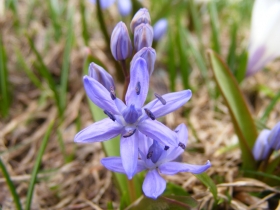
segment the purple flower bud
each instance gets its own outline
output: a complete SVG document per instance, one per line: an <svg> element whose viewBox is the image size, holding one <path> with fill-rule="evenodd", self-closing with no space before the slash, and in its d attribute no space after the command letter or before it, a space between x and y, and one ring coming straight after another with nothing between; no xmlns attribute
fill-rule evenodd
<svg viewBox="0 0 280 210"><path fill-rule="evenodd" d="M93 63L90 63L88 70L88 75L96 80L104 86L108 91L115 90L114 82L112 76L105 70L100 66L92 62Z"/></svg>
<svg viewBox="0 0 280 210"><path fill-rule="evenodd" d="M135 28L134 35L134 46L136 51L138 51L142 49L144 47L151 47L153 40L153 28L148 24L143 23L141 24Z"/></svg>
<svg viewBox="0 0 280 210"><path fill-rule="evenodd" d="M278 122L273 128L270 133L269 137L268 138L268 142L271 148L276 149L274 150L279 150L280 148L280 122Z"/></svg>
<svg viewBox="0 0 280 210"><path fill-rule="evenodd" d="M261 132L258 137L253 148L253 155L255 160L257 160L257 161L266 159L268 155L270 150L270 146L268 142L268 138L271 132L270 130L266 129L262 131Z"/></svg>
<svg viewBox="0 0 280 210"><path fill-rule="evenodd" d="M154 40L159 41L165 34L167 30L168 25L168 21L167 20L163 18L164 19L161 19L155 23L153 27L154 33Z"/></svg>
<svg viewBox="0 0 280 210"><path fill-rule="evenodd" d="M126 25L122 22L119 22L115 27L112 33L111 37L111 41L110 45L111 51L115 60L124 60L130 56L131 56L132 52L132 46L131 42Z"/></svg>
<svg viewBox="0 0 280 210"><path fill-rule="evenodd" d="M134 55L132 60L131 62L131 66L133 66L133 65L138 58L140 57L144 59L146 61L148 70L150 75L152 74L154 70L154 66L156 58L156 52L153 48L149 47L144 47Z"/></svg>
<svg viewBox="0 0 280 210"><path fill-rule="evenodd" d="M131 22L130 27L133 34L135 29L138 25L139 25L143 23L145 23L150 24L151 22L150 15L147 9L145 8L141 8L134 16Z"/></svg>
<svg viewBox="0 0 280 210"><path fill-rule="evenodd" d="M112 5L115 1L116 0L100 0L100 5L101 9L104 9L102 10L106 9ZM90 0L91 3L96 4L96 0Z"/></svg>
<svg viewBox="0 0 280 210"><path fill-rule="evenodd" d="M122 16L126 16L130 14L132 9L132 5L131 0L118 0L118 9L120 13Z"/></svg>

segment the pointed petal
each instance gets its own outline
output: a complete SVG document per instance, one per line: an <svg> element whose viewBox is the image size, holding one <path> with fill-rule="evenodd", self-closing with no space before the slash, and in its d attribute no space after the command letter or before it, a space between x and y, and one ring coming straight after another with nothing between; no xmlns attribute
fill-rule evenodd
<svg viewBox="0 0 280 210"><path fill-rule="evenodd" d="M103 119L103 120L96 122L77 133L74 139L74 142L80 143L84 143L99 142L108 140L117 136L122 132L123 128L123 126L116 122L108 118Z"/></svg>
<svg viewBox="0 0 280 210"><path fill-rule="evenodd" d="M268 138L268 142L271 148L273 148L275 150L279 150L280 148L280 122L278 122L272 129Z"/></svg>
<svg viewBox="0 0 280 210"><path fill-rule="evenodd" d="M203 172L207 170L211 165L209 159L205 165L197 165L182 163L174 162L170 162L164 163L161 165L159 167L160 172L167 175L172 175L176 174L180 172L189 172L194 174L198 174Z"/></svg>
<svg viewBox="0 0 280 210"><path fill-rule="evenodd" d="M268 138L271 132L271 131L267 129L263 129L265 130L262 130L257 139L254 145L252 153L253 153L254 159L258 161L261 160L265 160L267 157L269 153L270 149L270 144L268 142Z"/></svg>
<svg viewBox="0 0 280 210"><path fill-rule="evenodd" d="M178 135L178 140L186 146L187 146L188 135L188 131L186 125L183 123L182 123L176 127L175 131Z"/></svg>
<svg viewBox="0 0 280 210"><path fill-rule="evenodd" d="M169 146L177 146L178 144L177 138L177 134L160 122L156 120L147 119L138 124L138 127L139 131L151 138L157 140L164 145Z"/></svg>
<svg viewBox="0 0 280 210"><path fill-rule="evenodd" d="M120 114L115 104L110 95L109 91L101 84L96 80L88 76L84 76L84 87L88 96L92 102L102 109L105 110L109 111L114 114Z"/></svg>
<svg viewBox="0 0 280 210"><path fill-rule="evenodd" d="M178 92L177 92L165 94L166 95L162 95L162 97L166 102L166 104L164 106L161 102L157 102L151 109L151 111L154 115L157 118L161 117L169 113L174 111L182 106L191 98L192 94L191 90L186 90ZM146 107L146 106L144 107L145 109ZM148 106L149 104L146 105Z"/></svg>
<svg viewBox="0 0 280 210"><path fill-rule="evenodd" d="M159 174L156 169L153 169L148 172L145 178L142 188L145 195L150 198L155 199L163 193L166 187L166 182Z"/></svg>
<svg viewBox="0 0 280 210"><path fill-rule="evenodd" d="M132 136L124 138L125 137L121 137L120 149L121 157L124 169L126 172L128 179L132 179L136 172L138 155L138 131L136 131Z"/></svg>
<svg viewBox="0 0 280 210"><path fill-rule="evenodd" d="M153 140L140 132L139 133L139 149L144 155L145 156L146 156L150 147L153 143ZM145 160L144 158L143 160Z"/></svg>
<svg viewBox="0 0 280 210"><path fill-rule="evenodd" d="M126 95L125 99L126 101L126 105L129 106L133 104L138 108L142 108L147 96L149 85L149 73L147 67L146 61L142 58L138 58L135 62L133 66L131 67L130 76L130 81Z"/></svg>

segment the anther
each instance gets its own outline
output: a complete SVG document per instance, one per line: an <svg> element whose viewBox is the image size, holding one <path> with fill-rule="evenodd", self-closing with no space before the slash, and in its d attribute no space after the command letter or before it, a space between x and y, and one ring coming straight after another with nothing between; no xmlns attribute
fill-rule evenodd
<svg viewBox="0 0 280 210"><path fill-rule="evenodd" d="M185 149L186 146L182 143L181 142L177 145L183 149Z"/></svg>
<svg viewBox="0 0 280 210"><path fill-rule="evenodd" d="M116 95L114 89L114 88L112 85L110 88L110 95L113 101L114 100L116 99Z"/></svg>
<svg viewBox="0 0 280 210"><path fill-rule="evenodd" d="M122 136L124 137L125 138L132 136L136 131L136 129L132 130L130 130Z"/></svg>
<svg viewBox="0 0 280 210"><path fill-rule="evenodd" d="M153 120L155 120L155 116L154 115L149 109L146 108L144 109L147 115Z"/></svg>
<svg viewBox="0 0 280 210"><path fill-rule="evenodd" d="M167 104L166 103L166 100L161 96L158 94L156 93L154 94L156 98L158 98L163 105Z"/></svg>
<svg viewBox="0 0 280 210"><path fill-rule="evenodd" d="M138 95L139 95L141 90L141 86L139 81L138 81L135 88L137 96Z"/></svg>
<svg viewBox="0 0 280 210"><path fill-rule="evenodd" d="M164 149L166 152L170 147L169 146L165 146Z"/></svg>
<svg viewBox="0 0 280 210"><path fill-rule="evenodd" d="M153 151L149 151L151 152L148 152L147 157L147 159L150 159L152 157L153 153Z"/></svg>
<svg viewBox="0 0 280 210"><path fill-rule="evenodd" d="M113 114L106 110L104 110L104 113L113 121L117 120L116 119Z"/></svg>

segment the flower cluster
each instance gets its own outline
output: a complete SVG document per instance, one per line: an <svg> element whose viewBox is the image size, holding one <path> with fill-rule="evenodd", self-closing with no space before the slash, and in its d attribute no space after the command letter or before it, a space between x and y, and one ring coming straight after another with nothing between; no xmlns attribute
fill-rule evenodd
<svg viewBox="0 0 280 210"><path fill-rule="evenodd" d="M156 199L164 190L166 183L159 173L170 175L181 172L201 173L209 168L211 165L209 161L204 165L195 165L173 162L184 150L187 142L187 127L183 124L179 125L174 132L156 119L176 110L186 103L192 97L192 92L188 90L161 95L154 93L155 99L144 105L148 93L150 77L154 69L156 54L155 50L151 47L153 39L153 29L150 24L151 22L149 13L147 9L143 8L137 12L131 22L130 28L134 36L134 51L136 52L131 62L130 69L130 80L125 97L125 102L116 97L114 79L100 66L94 63L90 63L88 75L84 76L84 87L88 96L92 102L101 108L108 117L89 126L76 134L74 141L81 143L99 142L108 140L120 135L120 151L121 157L111 157L105 158L101 161L104 166L110 170L126 174L129 180L137 173L146 169L149 170L143 185L143 190L146 196ZM111 40L111 50L114 58L119 61L123 61L132 55L133 49L126 25L122 22L117 24L112 33Z"/></svg>

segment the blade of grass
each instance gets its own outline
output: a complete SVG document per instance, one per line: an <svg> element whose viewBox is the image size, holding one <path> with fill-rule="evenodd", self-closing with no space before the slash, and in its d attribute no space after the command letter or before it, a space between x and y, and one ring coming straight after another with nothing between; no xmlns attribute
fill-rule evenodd
<svg viewBox="0 0 280 210"><path fill-rule="evenodd" d="M273 109L279 100L280 98L280 90L272 99L266 109L261 118L261 120L264 124L266 122L268 117L270 113Z"/></svg>
<svg viewBox="0 0 280 210"><path fill-rule="evenodd" d="M220 53L220 46L219 39L220 41L219 34L219 21L217 11L216 5L216 1L209 1L208 6L209 13L210 17L210 21L212 30L212 42L213 46L212 48L218 53Z"/></svg>
<svg viewBox="0 0 280 210"><path fill-rule="evenodd" d="M238 68L236 72L235 76L239 84L243 79L244 79L246 74L247 64L248 55L247 50L244 50L242 54L239 56L238 61L238 65L237 69Z"/></svg>
<svg viewBox="0 0 280 210"><path fill-rule="evenodd" d="M3 175L5 179L10 191L14 201L16 209L18 210L22 210L22 205L21 207L20 199L16 191L16 189L11 179L10 180L10 176L4 164L1 159L1 156L0 158L0 167Z"/></svg>
<svg viewBox="0 0 280 210"><path fill-rule="evenodd" d="M170 85L170 88L172 92L175 92L176 73L176 68L175 51L175 46L174 42L173 34L172 30L169 30L168 33L169 37L168 50L168 62L167 60L168 65L168 69Z"/></svg>
<svg viewBox="0 0 280 210"><path fill-rule="evenodd" d="M196 178L200 180L208 189L209 187L209 189L213 196L216 202L218 201L218 193L217 188L215 184L211 178L204 172L204 173L199 174L195 174Z"/></svg>
<svg viewBox="0 0 280 210"><path fill-rule="evenodd" d="M59 8L58 6L60 6L53 1L54 0L51 0L47 1L47 3L48 9L50 20L52 23L54 31L55 37L54 35L55 41L58 41L61 35L61 26L59 24L59 19L58 21L59 16L58 12Z"/></svg>
<svg viewBox="0 0 280 210"><path fill-rule="evenodd" d="M73 21L72 16L74 15L70 15L69 18L68 24L67 25L68 29L67 32L68 36L66 41L65 48L63 55L63 62L62 67L61 80L60 85L61 83L60 90L60 107L64 110L66 106L67 94L67 87L68 79L70 64L70 58L72 45L74 37L73 28Z"/></svg>
<svg viewBox="0 0 280 210"><path fill-rule="evenodd" d="M46 148L54 123L55 122L51 122L47 129L46 133L43 138L42 143L39 149L38 154L36 158L35 164L33 168L31 177L28 189L26 201L26 210L30 208L32 200L33 192L37 176L41 162L42 157Z"/></svg>
<svg viewBox="0 0 280 210"><path fill-rule="evenodd" d="M236 47L237 49L236 45L237 29L237 23L234 22L231 27L231 39L230 39L231 41L230 46L228 51L227 62L228 66L229 64L230 69L233 73L235 75L237 69L236 68Z"/></svg>
<svg viewBox="0 0 280 210"><path fill-rule="evenodd" d="M234 127L239 139L239 143L242 153L243 169L254 170L256 169L256 163L251 152L255 141L257 137L257 130L244 98L240 90L237 82L231 72L226 65L222 60L218 54L211 50L208 50L208 54L215 80L228 108Z"/></svg>
<svg viewBox="0 0 280 210"><path fill-rule="evenodd" d="M2 36L0 33L0 83L1 81L0 88L0 107L1 115L5 117L8 116L9 112L9 104L10 100L9 93L8 73L7 66L7 58L3 41Z"/></svg>
<svg viewBox="0 0 280 210"><path fill-rule="evenodd" d="M89 44L89 37L87 25L86 20L85 5L84 1L80 1L79 7L80 9L81 18L82 34L84 41L84 43L87 47Z"/></svg>

